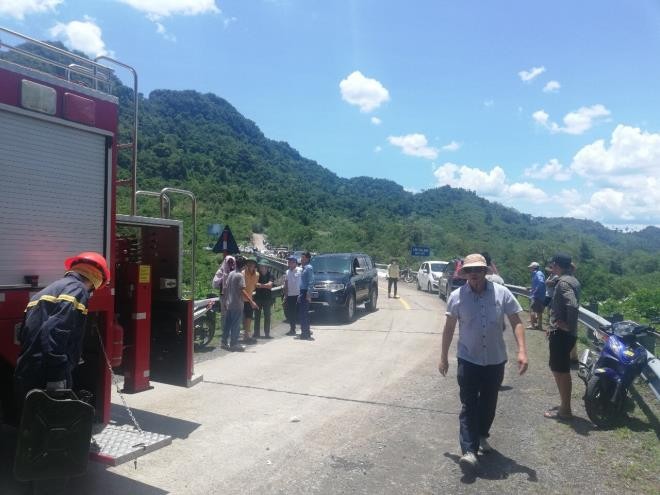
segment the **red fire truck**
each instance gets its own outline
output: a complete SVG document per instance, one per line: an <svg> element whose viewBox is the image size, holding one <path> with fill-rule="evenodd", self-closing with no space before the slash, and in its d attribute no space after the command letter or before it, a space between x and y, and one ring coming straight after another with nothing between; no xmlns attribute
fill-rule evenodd
<svg viewBox="0 0 660 495"><path fill-rule="evenodd" d="M112 285L96 291L90 302L82 359L74 375L75 391L84 395L94 408L96 425L92 442L91 457L109 464L117 464L170 442L168 436L144 432L137 426L111 423L111 391L114 375L123 376L123 393L135 393L149 389L153 380L190 387L200 379L193 373L193 342L192 301L184 297L184 263L191 263L187 282L194 288L195 198L190 192L169 188L157 192L137 191L137 155L138 91L135 70L106 56L93 61L0 27L0 391L5 411L12 407L11 380L18 352L17 336L30 295L62 276L64 259L84 250L103 253L112 269ZM133 76L131 137L125 143L119 142L119 99L112 93L118 80L113 69L129 70ZM184 258L183 222L168 218L170 197L181 193L192 200L193 232L191 255ZM138 216L137 201L140 196L156 196L161 202L161 218ZM117 215L117 191L127 190L131 208L129 215ZM118 181L118 158L124 152L132 179Z"/></svg>

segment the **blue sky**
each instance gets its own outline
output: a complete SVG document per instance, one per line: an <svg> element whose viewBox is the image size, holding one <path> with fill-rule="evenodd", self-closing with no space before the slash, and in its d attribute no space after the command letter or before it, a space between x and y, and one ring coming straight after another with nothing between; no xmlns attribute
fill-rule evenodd
<svg viewBox="0 0 660 495"><path fill-rule="evenodd" d="M550 3L524 1L262 0L0 0L0 25L42 39L58 39L89 54L108 53L138 69L142 92L160 88L191 89L219 94L256 123L269 138L287 141L304 155L344 177L363 175L390 179L415 192L446 184L476 191L479 195L534 215L590 218L611 226L660 226L660 1L560 0Z"/></svg>

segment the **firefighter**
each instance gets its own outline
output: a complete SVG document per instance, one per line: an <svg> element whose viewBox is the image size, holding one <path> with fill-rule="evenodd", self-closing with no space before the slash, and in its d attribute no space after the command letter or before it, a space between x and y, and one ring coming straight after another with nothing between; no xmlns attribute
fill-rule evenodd
<svg viewBox="0 0 660 495"><path fill-rule="evenodd" d="M94 291L110 282L110 272L103 256L94 252L83 252L68 259L64 263L66 271L64 277L54 282L36 294L27 305L23 324L19 334L20 351L14 375L14 382L20 414L23 402L28 392L35 388L50 390L68 389L72 387L72 372L80 360L86 318L88 312L87 303Z"/></svg>

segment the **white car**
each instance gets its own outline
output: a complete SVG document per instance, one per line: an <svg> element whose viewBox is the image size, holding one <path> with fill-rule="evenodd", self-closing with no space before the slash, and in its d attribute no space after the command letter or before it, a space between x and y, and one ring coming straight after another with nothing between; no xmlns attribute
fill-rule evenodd
<svg viewBox="0 0 660 495"><path fill-rule="evenodd" d="M428 261L422 263L418 271L417 278L417 290L426 290L429 292L438 291L438 281L442 274L444 267L448 265L448 261Z"/></svg>
<svg viewBox="0 0 660 495"><path fill-rule="evenodd" d="M375 266L377 270L378 277L381 278L386 279L387 277L387 271L388 265L386 264L375 263Z"/></svg>

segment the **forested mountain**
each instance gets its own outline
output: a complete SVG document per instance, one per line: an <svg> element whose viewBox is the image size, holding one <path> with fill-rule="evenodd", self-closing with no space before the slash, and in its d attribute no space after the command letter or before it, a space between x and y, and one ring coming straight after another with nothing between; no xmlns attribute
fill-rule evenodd
<svg viewBox="0 0 660 495"><path fill-rule="evenodd" d="M319 251L365 251L382 263L396 256L403 265L414 264L417 269L420 260L409 257L411 245L429 245L434 259L447 259L478 251L489 251L507 282L526 286L529 276L527 266L532 259L544 264L557 250L573 254L584 289L584 300L621 299L637 289L651 290L650 303L658 313L660 305L660 229L653 227L631 233L613 231L596 222L564 218L539 218L486 200L469 191L444 187L413 194L392 181L366 177L342 178L312 160L303 157L287 143L269 140L252 121L245 118L227 101L215 95L188 91L156 90L146 98L140 95L139 188L156 191L168 185L193 191L198 199L198 281L195 294L202 295L209 291L211 276L217 266L215 256L203 248L216 240L207 237L206 226L212 223L230 224L239 243L247 242L252 232L265 232L272 244ZM122 141L128 141L132 98L132 90L115 81L115 93L120 99ZM188 202L174 198L173 217L189 220ZM158 209L154 199L140 199L139 214L158 215ZM127 190L121 189L119 211L128 214ZM119 156L121 176L128 177L127 153ZM1 58L18 59L13 54L3 53ZM50 70L41 64L39 70Z"/></svg>
<svg viewBox="0 0 660 495"><path fill-rule="evenodd" d="M576 260L587 298L603 300L609 296L621 297L637 287L657 287L657 278L660 274L660 229L651 226L640 232L626 233L609 230L597 222L564 218L538 218L488 201L469 191L444 187L413 194L391 181L366 177L341 178L312 160L303 157L286 143L268 140L255 124L241 115L231 104L216 95L187 91L157 90L141 100L139 175L141 187L157 190L166 185L174 185L195 191L201 205L199 236L206 240L204 232L207 223L228 223L240 241L246 241L252 232L265 232L273 244L323 251L359 250L367 252L383 263L396 256L406 264L417 262L409 256L411 245L430 245L434 259L447 259L477 251L489 251L508 281L525 285L528 279L527 266L532 259L544 263L556 250L570 252Z"/></svg>

